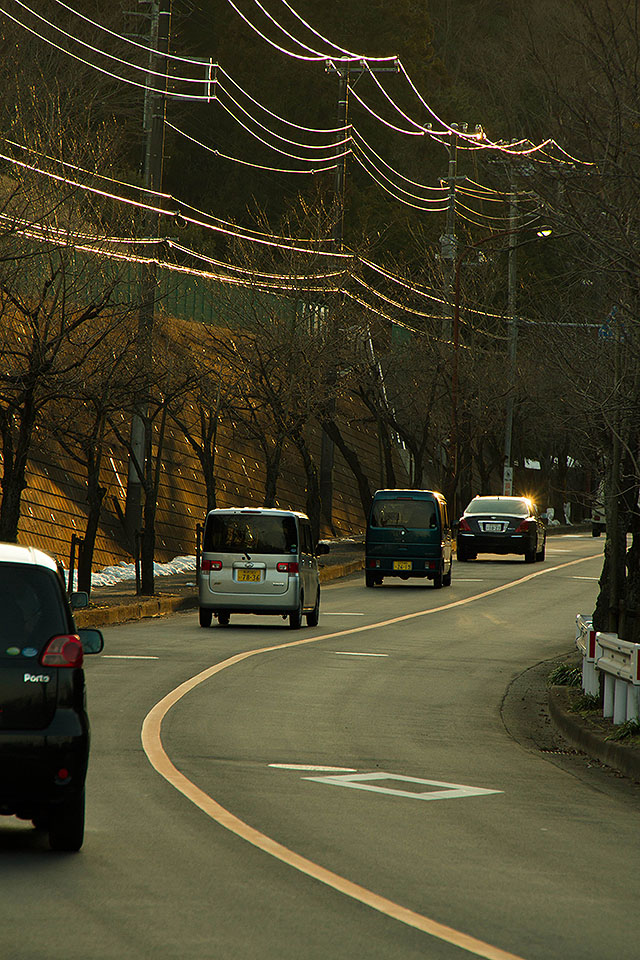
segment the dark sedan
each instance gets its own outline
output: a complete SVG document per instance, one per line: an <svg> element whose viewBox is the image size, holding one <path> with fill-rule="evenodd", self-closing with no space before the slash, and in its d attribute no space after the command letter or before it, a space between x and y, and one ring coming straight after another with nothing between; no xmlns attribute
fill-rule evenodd
<svg viewBox="0 0 640 960"><path fill-rule="evenodd" d="M507 554L522 554L527 563L545 560L546 526L538 515L535 506L529 498L501 496L477 496L469 503L459 522L457 536L457 559L462 562L476 559L478 553Z"/></svg>

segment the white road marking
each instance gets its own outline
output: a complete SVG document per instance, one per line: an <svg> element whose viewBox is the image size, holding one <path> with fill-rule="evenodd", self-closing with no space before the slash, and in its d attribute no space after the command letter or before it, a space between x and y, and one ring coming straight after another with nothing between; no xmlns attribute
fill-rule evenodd
<svg viewBox="0 0 640 960"><path fill-rule="evenodd" d="M103 655L102 659L114 659L137 660L157 660L160 658L157 656L143 655Z"/></svg>
<svg viewBox="0 0 640 960"><path fill-rule="evenodd" d="M450 799L503 793L503 791L399 775L382 772L364 774L349 774L342 776L312 777L306 777L302 779L323 783L391 795L399 797L422 800L429 800ZM388 780L419 784L439 789L419 792L372 785L372 781L382 781Z"/></svg>
<svg viewBox="0 0 640 960"><path fill-rule="evenodd" d="M456 575L454 583L465 582L483 582L485 578L465 578L457 577Z"/></svg>
<svg viewBox="0 0 640 960"><path fill-rule="evenodd" d="M351 616L356 617L364 616L364 613L342 612L328 612L322 611L322 617L329 616L342 616L347 617Z"/></svg>
<svg viewBox="0 0 640 960"><path fill-rule="evenodd" d="M271 763L267 765L271 768L302 771L333 772L353 773L357 772L355 768L345 768L333 766L310 765L279 763Z"/></svg>
<svg viewBox="0 0 640 960"><path fill-rule="evenodd" d="M376 657L388 657L390 654L382 653L369 653L354 651L334 651L335 655L353 656Z"/></svg>
<svg viewBox="0 0 640 960"><path fill-rule="evenodd" d="M574 576L570 578L572 579L581 580L593 581L597 581L601 578L597 577L586 577Z"/></svg>

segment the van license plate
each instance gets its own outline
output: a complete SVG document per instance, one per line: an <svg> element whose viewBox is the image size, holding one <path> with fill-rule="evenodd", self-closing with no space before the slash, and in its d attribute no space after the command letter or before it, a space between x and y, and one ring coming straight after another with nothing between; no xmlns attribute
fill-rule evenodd
<svg viewBox="0 0 640 960"><path fill-rule="evenodd" d="M412 561L393 561L393 570L412 570Z"/></svg>
<svg viewBox="0 0 640 960"><path fill-rule="evenodd" d="M245 582L259 582L261 579L261 571L252 569L239 569L237 572L237 580Z"/></svg>

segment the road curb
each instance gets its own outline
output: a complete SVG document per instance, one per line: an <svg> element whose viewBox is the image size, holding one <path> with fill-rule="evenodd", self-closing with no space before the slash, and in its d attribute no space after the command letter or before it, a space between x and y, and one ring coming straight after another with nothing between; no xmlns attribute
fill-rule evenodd
<svg viewBox="0 0 640 960"><path fill-rule="evenodd" d="M128 621L171 614L183 610L196 608L198 604L197 595L185 597L166 595L139 600L124 604L105 607L99 607L74 611L74 617L77 627L97 627L114 625Z"/></svg>
<svg viewBox="0 0 640 960"><path fill-rule="evenodd" d="M552 686L549 691L548 699L550 716L558 729L567 741L580 751L635 780L640 780L640 749L605 739L601 730L590 726L589 720L570 710L570 689L565 686Z"/></svg>
<svg viewBox="0 0 640 960"><path fill-rule="evenodd" d="M357 560L350 561L344 564L338 564L331 566L326 566L319 571L319 578L321 584L332 580L342 578L360 570L364 569L364 557Z"/></svg>

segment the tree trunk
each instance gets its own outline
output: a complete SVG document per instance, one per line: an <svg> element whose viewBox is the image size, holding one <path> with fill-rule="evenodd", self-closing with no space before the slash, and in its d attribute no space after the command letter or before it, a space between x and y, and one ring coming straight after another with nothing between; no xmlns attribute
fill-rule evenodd
<svg viewBox="0 0 640 960"><path fill-rule="evenodd" d="M280 466L283 448L283 442L282 438L276 440L273 450L268 445L268 437L264 437L266 442L262 444L265 457L265 491L263 501L263 507L268 508L275 506L277 493L277 485L280 474Z"/></svg>
<svg viewBox="0 0 640 960"><path fill-rule="evenodd" d="M357 453L350 447L345 442L341 432L335 421L323 421L322 427L338 448L355 477L357 484L365 523L369 513L373 496L369 480L360 463Z"/></svg>
<svg viewBox="0 0 640 960"><path fill-rule="evenodd" d="M319 471L310 453L302 433L296 431L292 437L293 441L301 456L307 480L306 493L306 511L310 520L313 539L315 544L320 538L321 513L320 490Z"/></svg>

